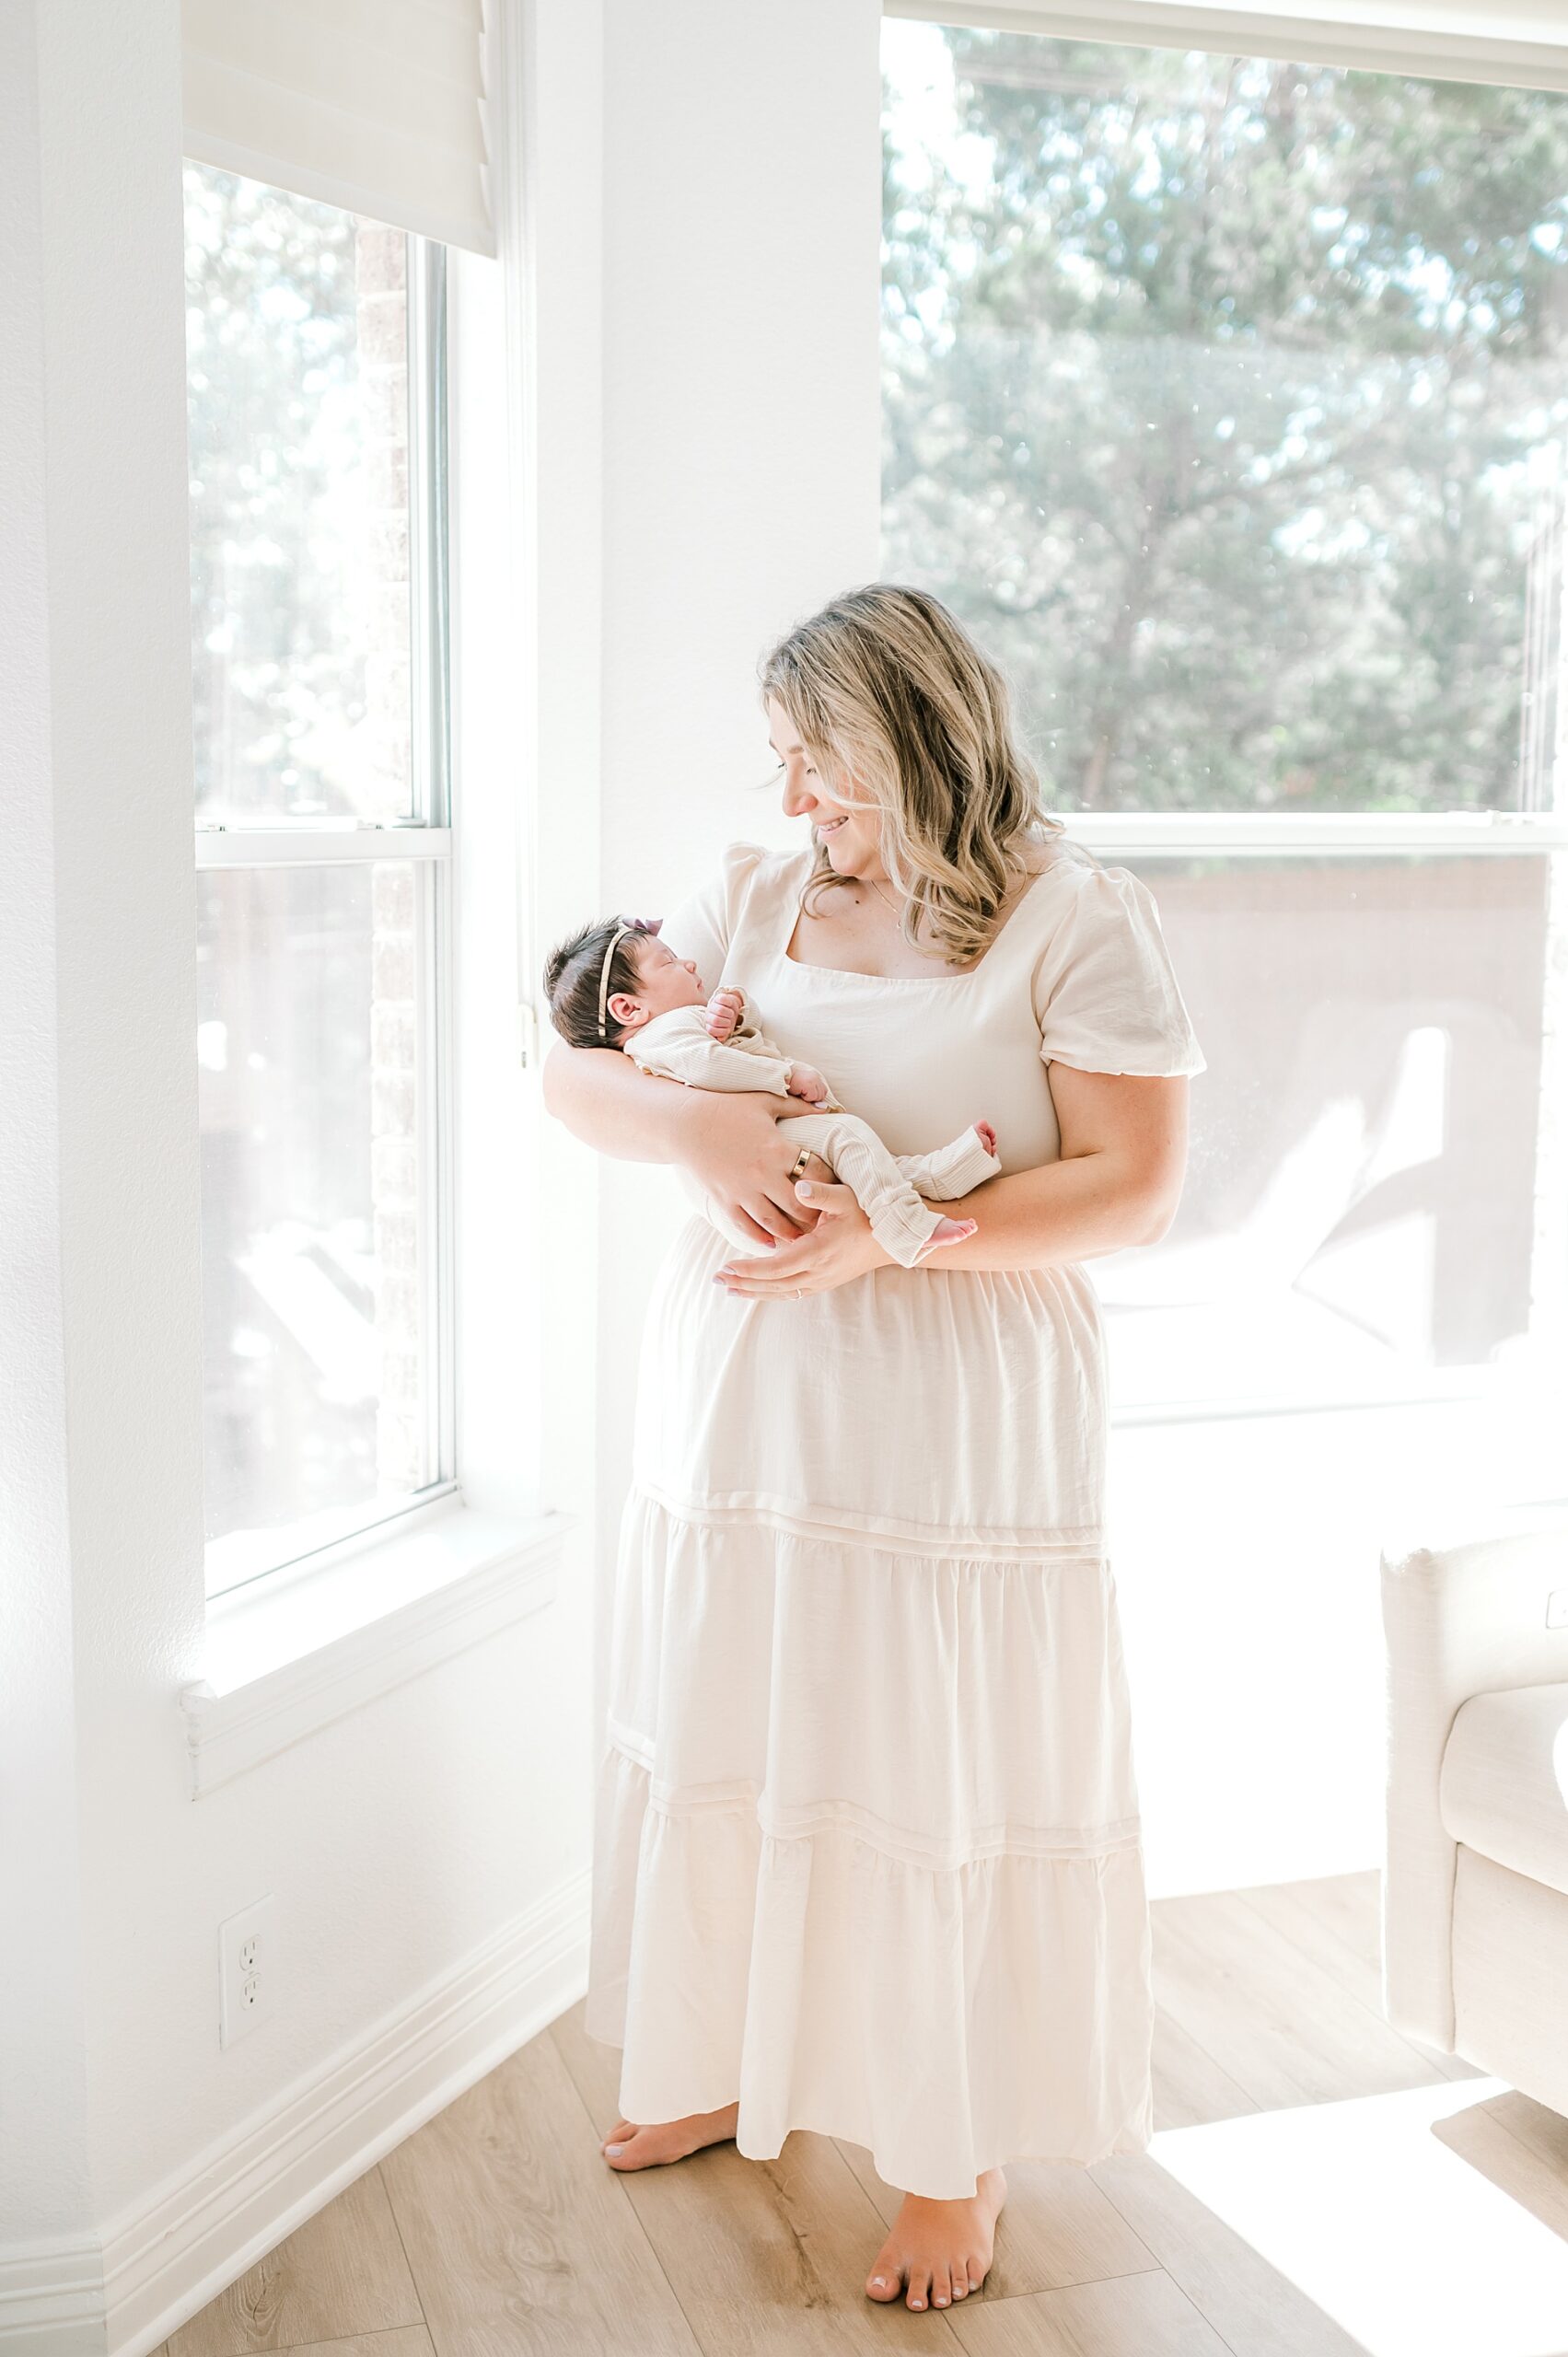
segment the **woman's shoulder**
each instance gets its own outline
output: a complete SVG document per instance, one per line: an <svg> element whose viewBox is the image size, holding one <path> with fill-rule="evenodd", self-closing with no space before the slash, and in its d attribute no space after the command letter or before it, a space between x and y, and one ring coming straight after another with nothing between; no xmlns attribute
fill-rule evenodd
<svg viewBox="0 0 1568 2357"><path fill-rule="evenodd" d="M683 953L694 955L714 970L714 980L738 935L748 927L771 923L784 889L798 871L798 856L746 838L724 845L703 877L668 911L662 924L666 940Z"/></svg>
<svg viewBox="0 0 1568 2357"><path fill-rule="evenodd" d="M1022 861L1038 876L1049 875L1064 883L1075 882L1092 875L1105 872L1104 865L1088 847L1063 828L1033 833L1025 839Z"/></svg>
<svg viewBox="0 0 1568 2357"><path fill-rule="evenodd" d="M742 839L723 845L713 864L706 865L702 880L691 888L690 899L716 914L733 915L756 888L767 889L776 876L788 871L796 854L777 851L753 840Z"/></svg>
<svg viewBox="0 0 1568 2357"><path fill-rule="evenodd" d="M1023 888L1037 902L1048 926L1056 926L1069 915L1076 927L1122 929L1131 921L1141 925L1157 920L1154 895L1143 879L1125 867L1106 863L1069 835L1060 833L1048 841L1031 882Z"/></svg>
<svg viewBox="0 0 1568 2357"><path fill-rule="evenodd" d="M1046 913L1035 937L1031 971L1032 1004L1041 1027L1042 1059L1088 1071L1144 1075L1193 1075L1206 1068L1167 950L1154 894L1140 877L1125 867L1105 864L1076 843L1063 856L1054 890L1040 888Z"/></svg>
<svg viewBox="0 0 1568 2357"><path fill-rule="evenodd" d="M726 846L721 854L721 880L732 930L747 911L771 906L777 897L799 883L813 856L808 846L804 854L798 847L781 849L749 840L739 840Z"/></svg>
<svg viewBox="0 0 1568 2357"><path fill-rule="evenodd" d="M798 846L782 849L748 839L732 842L725 847L721 854L722 872L737 880L771 880L786 877L798 869L804 856L809 858L809 850L804 854Z"/></svg>

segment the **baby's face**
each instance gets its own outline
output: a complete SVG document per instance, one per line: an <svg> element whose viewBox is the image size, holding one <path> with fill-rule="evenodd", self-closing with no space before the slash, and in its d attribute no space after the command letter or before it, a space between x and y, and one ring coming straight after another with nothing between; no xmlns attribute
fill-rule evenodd
<svg viewBox="0 0 1568 2357"><path fill-rule="evenodd" d="M679 958L656 935L639 936L633 955L640 979L635 1004L642 1011L633 1016L629 1012L621 1018L628 1024L640 1024L674 1008L706 1004L708 994L691 959Z"/></svg>

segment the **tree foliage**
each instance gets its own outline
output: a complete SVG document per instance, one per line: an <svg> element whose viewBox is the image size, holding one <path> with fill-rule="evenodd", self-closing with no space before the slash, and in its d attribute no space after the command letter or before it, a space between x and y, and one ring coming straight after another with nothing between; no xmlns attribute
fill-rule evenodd
<svg viewBox="0 0 1568 2357"><path fill-rule="evenodd" d="M366 714L362 586L354 559L364 537L354 218L230 173L191 165L185 181L188 422L191 481L192 635L197 807L263 816L352 812L353 740Z"/></svg>
<svg viewBox="0 0 1568 2357"><path fill-rule="evenodd" d="M1053 800L1078 807L1433 809L1514 806L1520 800L1520 698L1549 690L1525 660L1527 599L1555 592L1561 548L1559 458L1568 428L1568 102L1548 94L1033 37L951 30L952 123L889 90L885 160L885 571L943 595L1010 669Z"/></svg>

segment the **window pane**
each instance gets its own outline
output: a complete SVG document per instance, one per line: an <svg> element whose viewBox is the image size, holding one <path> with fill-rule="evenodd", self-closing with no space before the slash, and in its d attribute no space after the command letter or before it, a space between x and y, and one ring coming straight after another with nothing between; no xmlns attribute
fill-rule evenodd
<svg viewBox="0 0 1568 2357"><path fill-rule="evenodd" d="M329 816L384 820L411 816L407 239L403 233L226 172L189 164L185 171L192 610L197 810L204 819L258 823Z"/></svg>
<svg viewBox="0 0 1568 2357"><path fill-rule="evenodd" d="M1568 102L1561 95L891 21L886 25L884 575L925 585L949 602L1014 677L1052 803L1063 808L1443 809L1554 806L1568 383Z"/></svg>
<svg viewBox="0 0 1568 2357"><path fill-rule="evenodd" d="M427 1413L431 1339L426 1330L419 1097L429 1082L417 1053L433 872L401 861L203 872L199 877L199 1036L206 1364L206 1513L212 1586L221 1587L388 1512L434 1478Z"/></svg>
<svg viewBox="0 0 1568 2357"><path fill-rule="evenodd" d="M1138 1720L1145 1839L1158 1890L1213 1889L1343 1872L1383 1855L1387 1660L1380 1617L1379 1555L1523 1521L1557 1521L1568 1504L1568 855L1125 859L1151 886L1209 1066L1191 1085L1191 1157L1183 1204L1165 1241L1086 1264L1107 1310L1114 1411L1108 1487Z"/></svg>
<svg viewBox="0 0 1568 2357"><path fill-rule="evenodd" d="M1568 855L1126 859L1151 887L1209 1067L1193 1085L1191 1163L1179 1218L1163 1242L1089 1263L1110 1323L1114 1399L1124 1416L1165 1409L1180 1416L1469 1399L1494 1450L1503 1422L1559 1486L1568 1291Z"/></svg>

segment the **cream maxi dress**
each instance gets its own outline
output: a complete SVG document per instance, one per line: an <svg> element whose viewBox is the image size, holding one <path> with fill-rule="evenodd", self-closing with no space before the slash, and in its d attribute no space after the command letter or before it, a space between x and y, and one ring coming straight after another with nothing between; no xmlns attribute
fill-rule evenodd
<svg viewBox="0 0 1568 2357"><path fill-rule="evenodd" d="M1125 1666L1103 1514L1107 1391L1103 1319L1084 1266L993 1272L889 1266L798 1300L730 1296L712 1277L736 1247L686 1180L695 1206L656 1273L641 1348L632 1482L621 1521L596 1832L587 2030L624 2050L619 2098L626 2118L653 2122L738 2103L738 2149L768 2159L796 2127L857 2142L890 2186L936 2199L971 2195L979 2170L1026 2155L1080 2164L1145 2148L1152 2131L1150 1943ZM1060 1157L1047 1066L1170 1075L1205 1069L1145 886L1056 837L1050 867L1024 890L980 963L961 974L889 979L801 965L786 955L811 854L731 844L716 878L666 916L662 937L714 987L738 982L784 1051L814 1064L897 1153L929 1148L981 1117L994 1122L1005 1171Z"/></svg>

